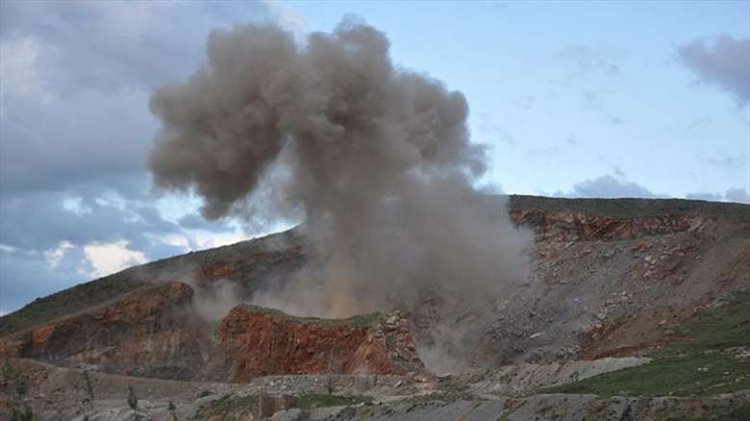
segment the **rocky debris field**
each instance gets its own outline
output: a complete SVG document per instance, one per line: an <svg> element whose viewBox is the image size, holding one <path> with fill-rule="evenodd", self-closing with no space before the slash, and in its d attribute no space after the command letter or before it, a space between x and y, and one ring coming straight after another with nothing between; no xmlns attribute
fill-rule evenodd
<svg viewBox="0 0 750 421"><path fill-rule="evenodd" d="M610 359L552 367L542 366L537 372L532 367L516 368L504 367L496 371L439 379L422 376L333 375L267 376L245 383L219 383L165 380L116 375L52 366L29 360L12 360L13 366L29 375L29 400L33 402L35 416L39 419L68 420L131 420L135 418L154 420L245 420L263 419L286 420L443 420L552 419L573 420L596 419L609 420L662 419L686 417L731 420L744 420L750 412L750 392L744 391L707 396L601 396L591 393L563 393L545 392L540 386L571 384L567 374L579 372L579 379L645 362L636 360L618 361ZM519 379L527 389L524 394L514 389L510 395L503 395L502 385ZM128 404L128 396L136 397L135 409ZM3 399L5 408L15 403Z"/></svg>
<svg viewBox="0 0 750 421"><path fill-rule="evenodd" d="M497 321L488 339L495 342L502 362L548 362L567 359L638 355L655 346L660 332L690 320L725 293L750 288L750 206L701 202L680 201L616 200L573 200L551 199L548 207L543 209L546 199L534 198L527 208L511 209L511 215L519 224L531 227L537 236L533 256L534 278L498 303ZM568 203L574 211L556 210ZM676 202L674 210L667 206Z"/></svg>
<svg viewBox="0 0 750 421"><path fill-rule="evenodd" d="M0 398L0 419L31 413L38 419L201 419L665 419L669 418L750 419L750 295L750 206L679 200L579 200L513 196L508 210L515 223L534 232L535 243L530 249L532 275L496 300L493 319L476 349L477 368L446 376L432 375L422 362L424 329L440 321L429 310L432 301L409 312L378 313L337 320L292 317L281 312L240 304L266 285L285 282L305 261L310 245L293 231L149 263L42 298L0 319L0 355L4 360ZM198 302L227 286L237 301L215 318L199 317Z"/></svg>
<svg viewBox="0 0 750 421"><path fill-rule="evenodd" d="M544 364L525 363L502 366L498 368L454 375L449 378L448 384L452 384L459 390L466 390L477 396L496 398L506 396L521 396L535 391L543 387L564 384L584 379L605 373L639 366L650 362L651 358L639 357L609 358L593 360L574 360Z"/></svg>
<svg viewBox="0 0 750 421"><path fill-rule="evenodd" d="M172 412L180 419L204 419L203 414L213 411L223 417L229 408L241 412L249 412L242 417L258 418L258 409L254 404L249 410L241 405L236 408L227 402L254 401L263 397L271 400L280 396L359 396L370 395L385 396L412 395L425 389L428 377L412 374L408 376L363 374L357 375L291 375L258 377L245 383L208 382L168 380L103 373L89 368L66 368L26 359L8 359L3 369L2 378L3 393L0 404L6 410L24 400L31 403L35 416L39 419L82 419L87 416L92 420L117 419L130 420L134 414L127 401L131 387L138 402L136 413L147 419L172 419ZM17 396L16 386L19 376L23 376L27 390L22 397Z"/></svg>

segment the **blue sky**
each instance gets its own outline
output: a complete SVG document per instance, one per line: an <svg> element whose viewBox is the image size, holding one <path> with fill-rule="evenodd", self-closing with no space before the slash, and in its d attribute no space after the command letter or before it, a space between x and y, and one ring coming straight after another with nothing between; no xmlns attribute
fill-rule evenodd
<svg viewBox="0 0 750 421"><path fill-rule="evenodd" d="M205 222L197 213L198 200L184 196L154 197L144 163L158 126L147 105L151 93L157 87L183 80L203 61L205 39L210 30L254 22L275 22L294 32L301 43L307 32L332 30L345 14L353 14L384 32L390 40L393 60L403 67L430 75L465 94L471 110L469 123L473 141L487 145L490 170L480 182L513 193L592 197L684 197L747 202L750 182L750 2L399 2L63 2L3 1L0 17L0 64L0 312L12 311L34 298L137 263L235 241L279 228L284 225L247 225L239 221Z"/></svg>
<svg viewBox="0 0 750 421"><path fill-rule="evenodd" d="M679 60L679 47L703 38L725 34L740 39L748 39L748 2L707 3L691 2L640 2L509 3L469 2L458 5L450 2L421 3L359 3L347 9L387 33L392 42L392 54L396 62L425 72L465 94L470 105L473 140L491 146L492 169L487 181L497 183L507 192L537 194L571 191L577 182L607 174L640 184L655 194L679 197L692 193L723 193L730 188L745 187L747 170L748 110L733 97L698 80L695 74ZM307 20L310 30L330 31L341 17L341 3L291 2Z"/></svg>

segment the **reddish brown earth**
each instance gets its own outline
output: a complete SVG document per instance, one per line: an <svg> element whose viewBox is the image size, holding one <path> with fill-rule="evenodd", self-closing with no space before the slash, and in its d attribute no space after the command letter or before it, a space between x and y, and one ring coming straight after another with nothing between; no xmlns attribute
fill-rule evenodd
<svg viewBox="0 0 750 421"><path fill-rule="evenodd" d="M245 382L259 376L279 374L356 374L400 374L423 371L424 367L418 356L405 318L398 312L385 315L375 314L339 320L296 318L273 310L257 307L239 306L231 310L215 330L192 314L189 307L195 293L190 286L176 281L137 290L119 300L3 338L0 342L0 357L28 358L64 366L85 367L111 373L180 380L200 379L227 382Z"/></svg>
<svg viewBox="0 0 750 421"><path fill-rule="evenodd" d="M670 340L668 334L672 328L690 320L725 294L750 287L750 206L674 200L572 200L524 198L537 205L512 209L510 214L515 223L532 229L536 237L532 257L533 281L510 293L508 299L500 305L499 318L494 335L504 362L547 362L560 359L639 355ZM501 338L513 338L503 343Z"/></svg>
<svg viewBox="0 0 750 421"><path fill-rule="evenodd" d="M0 318L0 352L5 355L25 357L61 365L87 364L101 371L174 379L209 379L238 381L264 374L329 372L348 373L365 370L375 373L403 373L421 366L413 349L414 342L402 318L394 330L381 323L379 328L348 324L314 323L239 306L216 325L190 316L188 309L200 294L178 280L190 280L198 292L209 290L220 279L238 285L240 299L249 300L258 288L285 281L304 262L308 246L303 238L291 232L186 255L137 267L40 299L18 312ZM664 330L690 319L723 293L750 286L750 206L687 201L633 200L566 200L517 196L511 203L510 216L518 224L534 231L531 279L497 300L497 318L487 335L483 351L493 364L635 354L661 343ZM428 316L411 323L417 339L422 328L434 321Z"/></svg>
<svg viewBox="0 0 750 421"><path fill-rule="evenodd" d="M193 296L193 290L187 285L177 282L136 290L119 300L57 320L45 325L23 331L5 338L0 343L0 355L13 357L30 358L68 366L84 364L99 367L102 371L154 377L179 378L190 378L201 364L201 335L186 322L187 308Z"/></svg>
<svg viewBox="0 0 750 421"><path fill-rule="evenodd" d="M221 352L209 361L211 377L218 375L232 382L244 382L259 376L282 374L313 374L317 373L336 374L404 374L408 372L422 371L424 367L418 356L405 319L399 312L384 315L376 314L340 320L305 318L295 318L279 312L251 306L238 306L231 311L218 328L216 336Z"/></svg>
<svg viewBox="0 0 750 421"><path fill-rule="evenodd" d="M578 212L561 212L514 210L510 212L512 219L518 224L531 227L534 231L537 241L589 241L598 240L602 241L621 240L699 230L707 221L707 217L696 215L670 215L636 218L622 218Z"/></svg>

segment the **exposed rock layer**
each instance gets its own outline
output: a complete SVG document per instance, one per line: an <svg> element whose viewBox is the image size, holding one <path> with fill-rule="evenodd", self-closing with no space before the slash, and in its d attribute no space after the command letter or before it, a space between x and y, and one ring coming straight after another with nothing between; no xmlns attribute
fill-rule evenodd
<svg viewBox="0 0 750 421"><path fill-rule="evenodd" d="M202 364L201 343L202 335L187 322L189 318L188 306L193 296L193 290L187 285L177 282L137 290L117 301L91 309L85 309L79 313L5 338L0 344L0 352L7 356L38 359L63 365L90 365L99 367L102 371L153 377L189 379Z"/></svg>
<svg viewBox="0 0 750 421"><path fill-rule="evenodd" d="M243 382L259 376L281 374L313 374L317 373L336 374L401 374L423 370L423 365L418 356L405 318L398 312L385 315L375 314L339 320L304 318L295 318L279 312L250 306L238 306L231 311L218 328L217 339L221 352L210 363L212 376L217 374L233 382Z"/></svg>
<svg viewBox="0 0 750 421"><path fill-rule="evenodd" d="M235 382L245 382L259 376L282 374L401 374L424 370L423 365L417 354L406 320L401 313L375 314L338 320L296 318L270 309L248 306L237 306L227 315L214 332L190 312L189 306L194 294L192 288L178 281L136 291L115 302L4 338L0 343L0 356L30 358L66 366L88 366L105 372L171 379L200 379Z"/></svg>

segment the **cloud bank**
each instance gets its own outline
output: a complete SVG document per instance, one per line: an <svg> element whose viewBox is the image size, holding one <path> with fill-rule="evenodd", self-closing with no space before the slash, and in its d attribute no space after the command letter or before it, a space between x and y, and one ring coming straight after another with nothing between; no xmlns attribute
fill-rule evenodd
<svg viewBox="0 0 750 421"><path fill-rule="evenodd" d="M205 38L210 29L239 22L270 20L281 14L262 3L141 2L112 1L102 2L57 1L49 2L0 1L0 77L3 81L0 100L0 311L11 311L32 299L118 269L129 263L159 258L242 238L238 228L222 223L192 224L185 211L169 217L151 195L145 159L157 126L147 107L151 90L169 81L184 79L200 61Z"/></svg>
<svg viewBox="0 0 750 421"><path fill-rule="evenodd" d="M700 39L680 47L678 53L681 60L700 80L713 84L735 97L742 104L747 104L750 100L750 38L738 39L728 35L720 35L711 39Z"/></svg>

